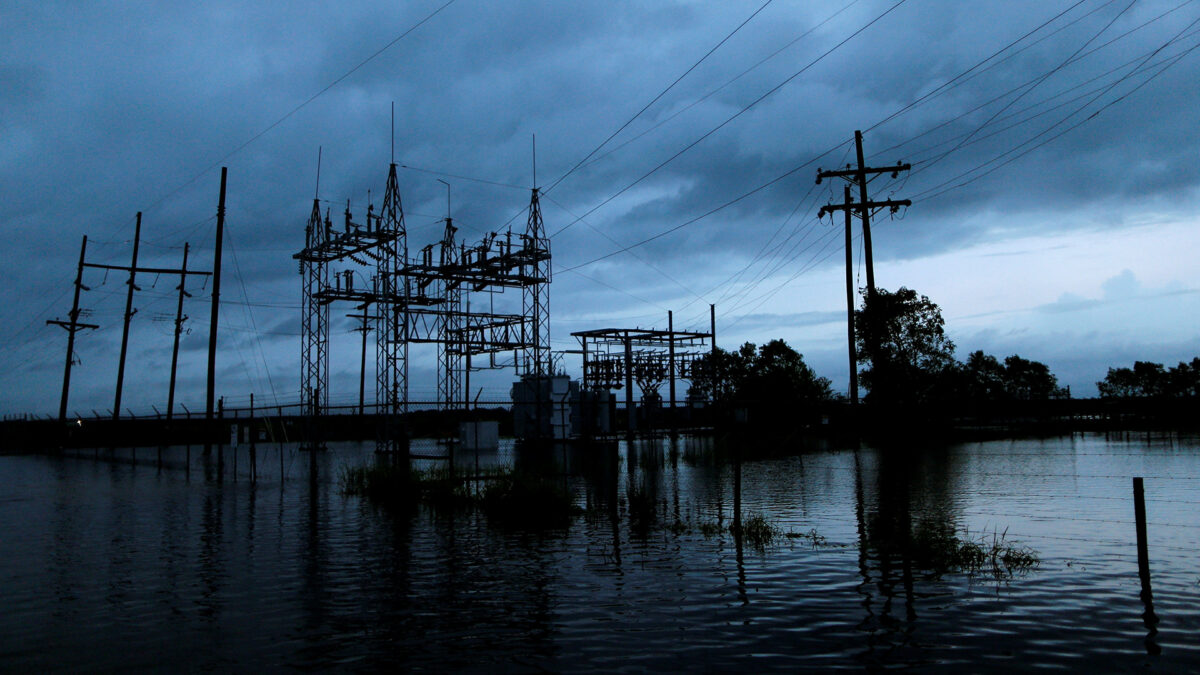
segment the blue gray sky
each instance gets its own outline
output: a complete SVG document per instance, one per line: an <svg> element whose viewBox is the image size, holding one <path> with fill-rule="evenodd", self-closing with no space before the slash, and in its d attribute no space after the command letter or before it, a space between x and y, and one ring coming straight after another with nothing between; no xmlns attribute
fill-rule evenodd
<svg viewBox="0 0 1200 675"><path fill-rule="evenodd" d="M297 400L301 287L295 260L315 190L337 218L348 200L359 222L369 198L378 205L392 152L391 104L395 103L394 154L413 251L439 237L450 182L450 212L464 239L523 225L533 175L532 136L546 227L553 237L552 347L573 350L572 331L609 327L664 327L670 309L679 328L707 329L709 303L715 303L721 346L784 338L839 389L846 387L844 257L840 223L816 219L819 206L842 197L839 181L814 182L816 171L852 162L853 131L863 129L868 164L912 163L913 171L873 182L872 195L914 201L894 218L881 213L873 228L877 284L915 288L940 304L961 358L974 349L1044 361L1078 395L1091 395L1108 368L1141 359L1173 363L1200 355L1200 291L1193 261L1198 247L1200 3L1180 0L945 1L845 0L830 2L483 2L479 0L328 3L72 3L6 2L0 10L7 37L0 50L0 268L6 283L0 311L0 408L7 413L56 411L67 335L44 321L67 316L80 239L89 236L88 261L128 265L135 212L143 211L142 264L177 268L185 241L194 247L189 266L210 269L220 165L230 167L218 391L232 402ZM82 304L100 330L80 334L70 407L83 413L111 408L125 291L121 275L89 270ZM138 278L124 405L139 413L165 405L176 278ZM202 406L210 286L195 282L180 362L180 401L194 409ZM344 402L357 397L358 342L345 308L334 312L331 398ZM433 353L413 350L412 398L433 397ZM472 375L483 400L505 400L512 371ZM521 302L510 293L471 299L500 310ZM858 239L853 274L866 284ZM578 375L578 357L565 355L562 367Z"/></svg>

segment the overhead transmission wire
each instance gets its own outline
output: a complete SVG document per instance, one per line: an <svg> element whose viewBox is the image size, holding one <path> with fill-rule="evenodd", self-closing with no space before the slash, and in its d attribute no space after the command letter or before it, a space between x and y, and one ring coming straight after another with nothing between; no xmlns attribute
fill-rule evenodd
<svg viewBox="0 0 1200 675"><path fill-rule="evenodd" d="M443 4L352 68L247 140L211 164L205 167L183 183L158 198L142 210L149 211L192 184L200 178L268 133L305 107L353 74L440 13L457 0L449 0ZM29 325L35 325L51 309L49 307L32 319ZM127 227L133 223L132 218L126 223ZM28 325L18 333L28 329Z"/></svg>
<svg viewBox="0 0 1200 675"><path fill-rule="evenodd" d="M866 129L872 130L914 108L923 102L943 93L948 86L968 75L999 55L1040 31L1087 0L1080 0L1066 9L1040 24L969 68L928 93L907 104ZM578 269L648 243L692 224L714 213L724 209L781 180L810 164L814 163L833 150L831 148L821 155L792 170L697 217L662 232L609 253L576 265L568 269ZM895 9L895 5L887 11Z"/></svg>
<svg viewBox="0 0 1200 675"><path fill-rule="evenodd" d="M1140 70L1136 69L1113 84L1104 84L1086 91L1074 97L1006 126L1000 128L989 134L978 136L967 143L963 147L976 144L1004 133L1068 106L1099 92L1102 95L1124 80L1137 75L1141 72L1157 67L1165 63L1178 60L1182 54L1169 57ZM1087 81L1084 85L1123 69L1138 59L1134 60ZM1014 117L1022 113L1030 111L1044 103L1064 94L1060 94L1015 113ZM963 134L926 148L931 149L951 143L965 135ZM1084 108L1096 100L1094 98L1082 107ZM1068 92L1079 87L1071 87ZM1069 119L1074 113L1064 118Z"/></svg>
<svg viewBox="0 0 1200 675"><path fill-rule="evenodd" d="M226 222L226 231L237 277L243 298L246 304L244 307L246 314L250 321L251 328L257 335L259 331L245 286L245 281L240 266L239 260L233 240L233 231ZM277 392L270 374L270 368L260 340L254 340L253 344L258 350L258 356L261 360L261 367L273 400L278 401Z"/></svg>
<svg viewBox="0 0 1200 675"><path fill-rule="evenodd" d="M923 132L879 151L884 153L896 150L935 131L978 111L1020 89L1034 82L1038 78L1034 77L1000 94L969 110L936 125ZM948 82L942 86L901 110L870 127L865 131L871 131L909 109L934 97L939 96L979 75L1011 57L1012 55L995 62L974 75L960 80L961 75ZM1186 0L1182 3L1111 39L1103 44L1088 50L1077 56L1071 63L1074 63L1100 51L1195 1L1196 0ZM1010 43L1010 45L994 53L965 72L970 72L990 60L1016 43ZM1093 13L1089 12L1069 23L1065 26L1050 33L1052 35ZM1046 38L1043 37L1031 44L1036 44ZM1031 32L1035 32L1047 24L1043 25ZM1132 63L1138 59L1135 58L1126 63ZM1013 53L1022 51L1028 47Z"/></svg>
<svg viewBox="0 0 1200 675"><path fill-rule="evenodd" d="M334 87L349 77L439 14L457 0L449 0L404 31L373 53L304 101L294 107L282 116L241 144L204 168L185 182L156 200L143 210L149 211L176 194L247 147L255 142Z"/></svg>
<svg viewBox="0 0 1200 675"><path fill-rule="evenodd" d="M1145 72L1141 66L1111 84L1090 100L1049 127L1018 145L974 167L913 196L914 202L918 199L928 200L969 184L986 176L1039 148L1097 117L1100 113L1125 99L1158 77L1200 46L1198 45L1190 48L1170 60L1157 71L1148 77L1131 90L1106 103L1086 117L1072 125L1032 146L1026 147L1090 106L1117 86L1136 75ZM1200 17L1190 23L1173 38L1155 50L1143 60L1143 64L1178 39L1191 28L1200 22ZM1019 150L1024 147L1024 150L987 170L958 184L946 187L952 183L982 169Z"/></svg>
<svg viewBox="0 0 1200 675"><path fill-rule="evenodd" d="M1122 16L1135 4L1137 0L1130 0L1130 2L1096 33L1082 44L1066 59L1046 73L1012 99L976 128L955 146L925 163L919 168L913 170L913 173L918 173L929 169L963 146L968 140L988 126L1000 115L1065 67L1090 44L1102 35Z"/></svg>
<svg viewBox="0 0 1200 675"><path fill-rule="evenodd" d="M732 288L732 284L737 283L745 272L747 271L764 256L778 235L795 214L803 208L807 202L810 195L814 194L816 187L815 182L810 185L809 189L800 199L792 211L750 261L725 282ZM773 249L768 257L772 261L782 256L783 247L795 235L798 230L794 230L781 244ZM846 150L838 164L844 162L848 156L852 146L847 141ZM728 295L724 293L717 299L718 303ZM710 294L724 284L720 284L709 291Z"/></svg>
<svg viewBox="0 0 1200 675"><path fill-rule="evenodd" d="M651 269L678 286L686 292L702 300L704 299L690 287L684 284L661 268L650 261L637 254L632 253L638 260ZM579 218L588 228L607 239L614 244L619 246L621 244L605 232L589 223L584 218ZM549 196L545 195L548 200L569 215L574 217L575 215L571 210ZM574 273L585 278L589 278L575 271Z"/></svg>
<svg viewBox="0 0 1200 675"><path fill-rule="evenodd" d="M1076 90L1121 71L1142 60L1143 54L1066 89L998 119L997 122L1008 121L1043 106ZM1049 108L987 134L972 139L962 147L976 144L1027 123L1105 89L1108 85L1102 84ZM1011 93L1012 89L993 98L958 116L941 124L939 128L979 110ZM969 132L962 133L927 147L917 153L928 151L952 143L966 136ZM1176 58L1177 54L1145 67L1143 70L1159 66ZM917 138L915 137L882 151L892 150ZM1200 30L1195 30L1183 36L1185 38L1195 36ZM1139 69L1135 68L1128 75L1136 75ZM930 129L917 137L926 135L935 129ZM909 178L911 172L905 172L905 181ZM913 161L914 166L922 161L918 159ZM1150 52L1151 56L1157 49Z"/></svg>
<svg viewBox="0 0 1200 675"><path fill-rule="evenodd" d="M824 244L809 259L805 264L801 266L792 274L768 292L753 299L746 299L730 309L731 313L736 311L747 303L757 300L759 302L749 309L743 317L756 310L798 277L817 267L830 257L843 249L839 247L825 253L833 243L841 240L837 228L830 228L827 232L816 239L805 249L807 250L824 240ZM732 326L739 322L740 318L730 325Z"/></svg>
<svg viewBox="0 0 1200 675"><path fill-rule="evenodd" d="M767 0L761 6L710 49L697 61L665 88L587 155L545 189L542 194L550 193L560 183L586 162L609 142L618 135L657 102L731 38L768 6L774 0Z"/></svg>
<svg viewBox="0 0 1200 675"><path fill-rule="evenodd" d="M715 302L722 302L732 291L732 285L764 255L788 221L803 208L817 187L815 182L810 185L809 189L801 198L793 210L772 236L763 246L751 261L744 266L732 277L728 286L729 290L722 294ZM771 268L775 262L786 255L783 248L800 229L795 229L779 246L774 248L768 257L769 262L764 266L764 270ZM838 162L839 165L846 160L852 147L851 143L847 141L845 153ZM759 280L771 272L765 272L757 277L748 285L752 286ZM812 230L812 226L810 223L800 241L807 237ZM712 294L719 285L708 292ZM793 246L788 252L797 248Z"/></svg>
<svg viewBox="0 0 1200 675"><path fill-rule="evenodd" d="M691 149L753 108L758 104L778 91L804 73L838 49L874 25L908 0L899 0L886 10L861 27L778 84L767 91L726 119L639 177L584 213L581 217L587 217L660 170ZM577 223L578 219L564 226L551 235L551 239ZM633 247L626 247L621 252Z"/></svg>
<svg viewBox="0 0 1200 675"><path fill-rule="evenodd" d="M722 91L800 41L822 27L862 0L853 0L786 44L727 81L646 129L620 143L589 161L584 166L595 164L630 144L651 133Z"/></svg>
<svg viewBox="0 0 1200 675"><path fill-rule="evenodd" d="M993 59L1033 35L1087 1L1088 0L1077 0L1076 2L1044 22L1002 47L964 71L925 94L912 101L864 130L865 134L921 105L925 102L943 94L950 89L955 82L963 78Z"/></svg>

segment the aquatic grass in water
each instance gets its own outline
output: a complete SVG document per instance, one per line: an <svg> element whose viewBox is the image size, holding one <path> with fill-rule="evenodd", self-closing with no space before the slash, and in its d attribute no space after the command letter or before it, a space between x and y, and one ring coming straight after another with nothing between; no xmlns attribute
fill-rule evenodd
<svg viewBox="0 0 1200 675"><path fill-rule="evenodd" d="M966 530L960 538L950 524L925 520L919 522L915 528L908 551L916 565L929 571L933 577L951 571L963 572L970 575L987 574L998 580L1004 580L1028 573L1040 565L1040 561L1035 550L1027 546L1007 540L1007 529L1001 532L994 531L989 535L985 533L973 539Z"/></svg>
<svg viewBox="0 0 1200 675"><path fill-rule="evenodd" d="M741 536L746 543L759 550L763 550L772 543L780 533L780 529L776 526L763 514L753 514L740 523L734 522L730 527L730 532L735 536Z"/></svg>

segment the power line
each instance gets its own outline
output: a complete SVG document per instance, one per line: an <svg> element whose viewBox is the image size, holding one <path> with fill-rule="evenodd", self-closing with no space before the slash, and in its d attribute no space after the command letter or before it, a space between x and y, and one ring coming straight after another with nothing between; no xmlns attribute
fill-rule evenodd
<svg viewBox="0 0 1200 675"><path fill-rule="evenodd" d="M822 27L860 1L853 0L786 44L719 86L643 131L633 136L591 160L584 166L589 166L598 162L670 122L697 105L707 100L739 80L765 63L799 42L804 38Z"/></svg>
<svg viewBox="0 0 1200 675"><path fill-rule="evenodd" d="M208 172L225 163L228 159L258 140L308 105L366 65L413 32L432 19L457 0L449 0L413 25L336 79L295 107L249 139L206 167L182 184L156 200L143 210L149 211L196 181Z"/></svg>
<svg viewBox="0 0 1200 675"><path fill-rule="evenodd" d="M586 162L597 152L620 133L658 101L742 28L769 5L774 0L767 0L763 4L690 67L657 95L648 103L581 160L544 190L542 194L548 194L560 183Z"/></svg>
<svg viewBox="0 0 1200 675"><path fill-rule="evenodd" d="M829 49L781 82L683 148L635 180L584 213L582 217L587 217L661 169L733 121L782 88L835 51L882 19L908 0L899 0L885 11ZM578 219L566 225L551 235L551 239L574 225Z"/></svg>

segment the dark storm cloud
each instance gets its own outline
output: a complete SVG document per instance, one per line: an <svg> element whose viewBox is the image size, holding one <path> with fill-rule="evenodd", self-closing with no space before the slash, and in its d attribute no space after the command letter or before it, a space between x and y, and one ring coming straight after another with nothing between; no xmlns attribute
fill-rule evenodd
<svg viewBox="0 0 1200 675"><path fill-rule="evenodd" d="M295 387L299 292L296 261L316 185L317 147L322 147L320 206L339 230L348 198L357 223L370 199L379 205L390 155L390 104L395 101L395 154L413 251L440 238L448 183L460 241L523 225L532 178L531 136L536 133L538 182L544 189L574 166L763 3L492 3L458 0L366 64L372 53L440 7L441 3L351 3L332 10L325 3L156 5L20 2L0 9L8 40L0 47L0 201L1 270L9 284L0 319L13 328L4 342L14 360L60 364L62 335L41 324L65 313L80 236L89 234L95 254L124 265L135 212L143 209L144 257L175 266L184 240L193 244L191 266L210 269L218 164L230 166L225 289L230 358L264 361L288 390ZM776 184L629 252L556 277L552 307L564 320L603 315L653 318L687 302L697 318L715 298L731 298L726 279L763 280L744 297L758 297L784 274L841 263L828 225L813 222L817 207L840 196L840 183L812 184L817 169L842 162L854 129L865 129L868 163L915 162L911 176L873 183L874 194L916 200L905 221L879 221L876 261L914 259L973 243L1038 232L1120 227L1141 212L1180 213L1196 205L1196 59L1186 51L1200 42L1184 28L1197 17L1195 8L1171 2L1118 3L1088 0L1017 47L1028 47L877 128L870 128L1068 7L1069 3L906 2L841 47L833 48L895 3L867 0L820 7L774 2L542 200L548 231L570 227L554 240L556 267L576 266L684 224L791 171ZM105 330L80 338L92 377L108 378L123 305L119 279L84 297ZM935 194L977 174L958 175L1086 119L1078 128L962 188ZM769 315L795 326L819 315L745 303L743 323L770 332ZM190 354L204 349L207 286L188 307L194 330L182 343ZM1100 92L1181 31L1185 37L1150 58L1151 71ZM138 297L139 320L173 308L167 295ZM1083 59L973 112L974 107L1048 73L1081 48ZM360 63L359 69L307 105L298 106ZM803 69L804 73L759 102L760 97ZM1127 98L1089 119L1089 115L1125 94ZM419 170L486 179L494 185ZM1093 105L1067 115L1099 93Z"/></svg>

